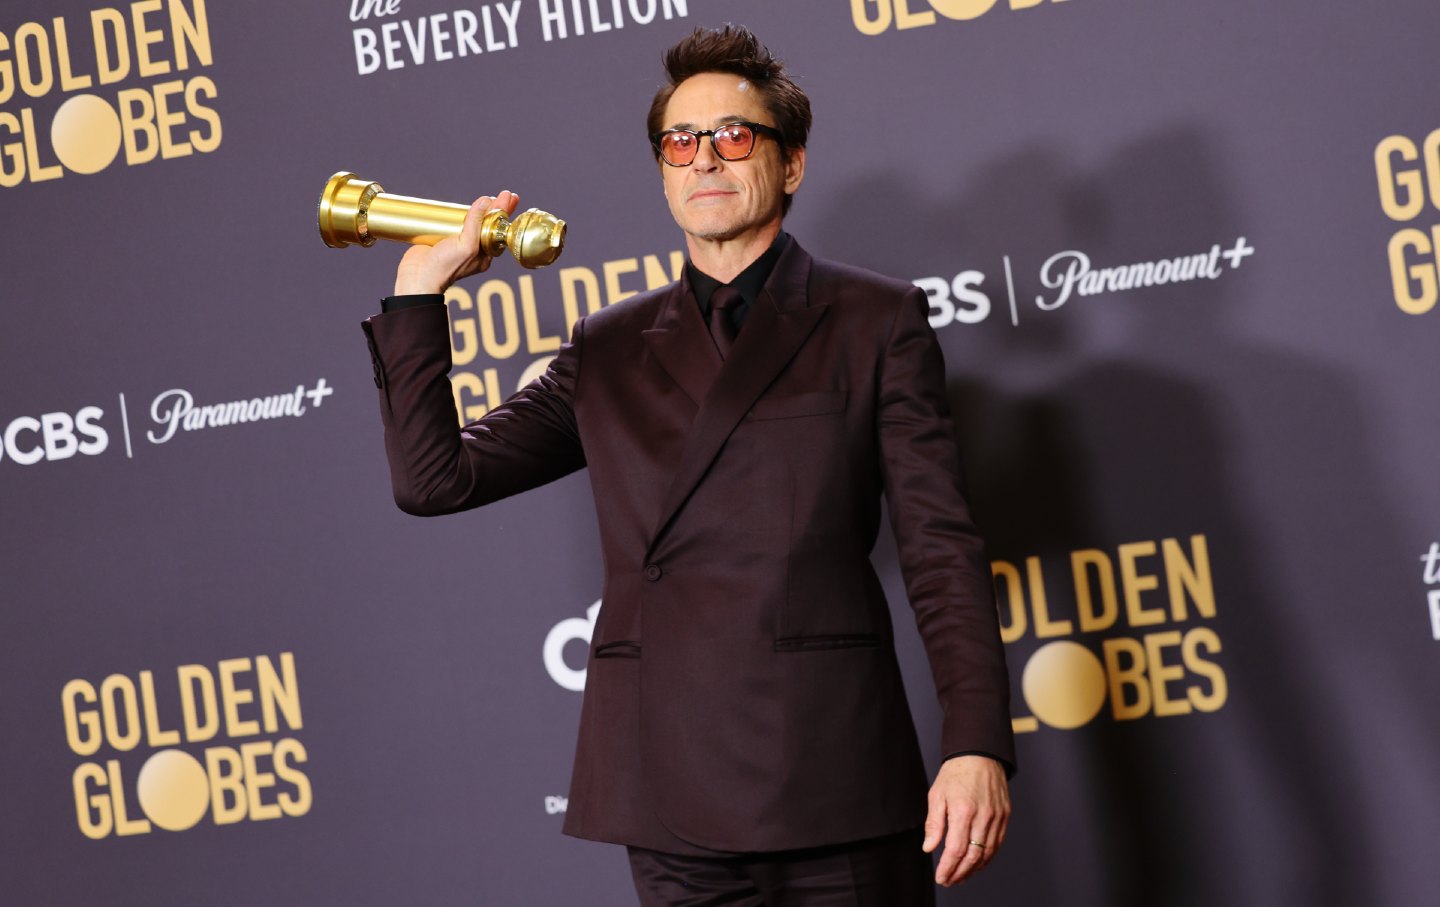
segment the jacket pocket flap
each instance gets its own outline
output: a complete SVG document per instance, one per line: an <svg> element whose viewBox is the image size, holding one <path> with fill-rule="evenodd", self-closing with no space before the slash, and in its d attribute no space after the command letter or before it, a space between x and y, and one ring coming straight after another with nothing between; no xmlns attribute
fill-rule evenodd
<svg viewBox="0 0 1440 907"><path fill-rule="evenodd" d="M632 658L640 658L640 643L632 641L614 641L597 646L594 651L594 658L609 658L613 657Z"/></svg>
<svg viewBox="0 0 1440 907"><path fill-rule="evenodd" d="M842 635L825 635L783 638L775 641L774 648L776 652L793 652L862 647L874 647L879 645L880 639L879 634L846 634Z"/></svg>
<svg viewBox="0 0 1440 907"><path fill-rule="evenodd" d="M761 398L757 400L746 417L753 420L780 419L829 414L845 411L848 396L847 392L830 390L809 392Z"/></svg>

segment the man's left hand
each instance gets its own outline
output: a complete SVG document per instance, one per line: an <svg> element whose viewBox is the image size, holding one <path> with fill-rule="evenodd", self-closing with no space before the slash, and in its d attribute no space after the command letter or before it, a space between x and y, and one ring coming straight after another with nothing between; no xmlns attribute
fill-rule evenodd
<svg viewBox="0 0 1440 907"><path fill-rule="evenodd" d="M961 755L944 762L929 793L923 850L932 853L944 838L945 844L936 872L936 883L946 887L962 882L974 872L985 867L995 855L1004 840L1010 814L1010 805L1007 780L1002 765L992 758L978 755Z"/></svg>

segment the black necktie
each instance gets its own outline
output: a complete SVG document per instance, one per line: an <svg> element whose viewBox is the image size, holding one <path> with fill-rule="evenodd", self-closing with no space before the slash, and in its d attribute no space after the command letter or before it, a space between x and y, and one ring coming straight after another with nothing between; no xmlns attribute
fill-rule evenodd
<svg viewBox="0 0 1440 907"><path fill-rule="evenodd" d="M730 286L720 286L713 293L710 301L709 330L722 359L727 358L734 343L737 332L732 319L733 311L744 300L739 291Z"/></svg>

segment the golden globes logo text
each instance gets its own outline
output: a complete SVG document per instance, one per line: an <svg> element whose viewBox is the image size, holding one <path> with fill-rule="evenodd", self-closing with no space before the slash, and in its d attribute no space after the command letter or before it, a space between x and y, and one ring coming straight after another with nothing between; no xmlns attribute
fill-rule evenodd
<svg viewBox="0 0 1440 907"><path fill-rule="evenodd" d="M1440 221L1440 141L1440 129L1436 129L1418 143L1405 135L1389 135L1377 145L1374 156L1381 208L1391 220L1409 225L1393 234L1388 244L1388 256L1395 304L1405 313L1414 315L1425 314L1434 308L1440 295L1440 222L1415 224L1422 216L1431 221Z"/></svg>
<svg viewBox="0 0 1440 907"><path fill-rule="evenodd" d="M120 158L129 166L211 152L221 145L221 117L211 104L218 94L214 81L205 75L181 75L213 64L205 0L138 0L126 6L95 9L87 16L56 16L47 21L30 21L0 32L0 188L54 180L71 173L96 174ZM145 84L112 88L139 79Z"/></svg>
<svg viewBox="0 0 1440 907"><path fill-rule="evenodd" d="M937 15L951 20L964 21L975 19L998 7L1020 10L1067 1L1063 0L851 0L852 19L857 30L866 35L878 35L892 28L903 30L933 25L937 22Z"/></svg>
<svg viewBox="0 0 1440 907"><path fill-rule="evenodd" d="M1083 549L1071 552L1064 563L1046 563L1035 555L1018 564L996 559L993 563L1003 642L1012 647L1030 638L1041 642L1024 662L1021 699L1012 722L1015 732L1035 732L1041 725L1068 730L1088 724L1107 709L1114 722L1218 711L1228 700L1228 682L1217 657L1223 646L1213 623L1216 607L1206 536L1197 534L1186 540L1171 538L1122 544L1114 551Z"/></svg>
<svg viewBox="0 0 1440 907"><path fill-rule="evenodd" d="M513 387L518 390L542 374L581 316L680 279L685 254L677 250L602 262L598 268L576 265L536 275L547 282L538 295L534 276L524 273L512 279L492 278L482 282L473 294L457 284L446 290L452 333L452 360L455 368L450 377L458 415L462 424L479 418L510 395L503 389L496 364L522 354L536 358L522 371ZM561 311L556 313L552 300L558 295Z"/></svg>
<svg viewBox="0 0 1440 907"><path fill-rule="evenodd" d="M80 677L67 682L60 694L66 738L71 751L84 759L71 775L78 829L90 839L147 834L155 828L176 832L193 828L208 814L215 825L303 816L311 810L311 782L302 767L308 759L304 745L292 735L303 727L294 655L286 651L275 662L267 656L226 659L213 666L187 663L169 672L140 671L135 675L112 673L97 685Z"/></svg>

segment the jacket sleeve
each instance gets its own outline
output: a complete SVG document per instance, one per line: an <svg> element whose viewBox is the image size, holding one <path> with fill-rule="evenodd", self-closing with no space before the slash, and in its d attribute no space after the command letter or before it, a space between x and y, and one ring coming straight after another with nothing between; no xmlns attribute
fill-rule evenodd
<svg viewBox="0 0 1440 907"><path fill-rule="evenodd" d="M545 484L586 466L575 418L574 401L580 366L581 328L577 323L571 343L563 346L544 374L478 420L460 427L448 374L452 366L448 314L444 305L425 305L374 316L362 324L370 344L395 501L403 511L417 515L438 515L476 507Z"/></svg>
<svg viewBox="0 0 1440 907"><path fill-rule="evenodd" d="M884 490L907 593L929 659L943 715L942 754L980 753L1000 759L1012 774L1016 761L1009 711L1009 680L1000 636L989 562L964 496L961 466L946 394L943 354L927 318L928 307L923 292L912 288L900 303L884 352L877 413Z"/></svg>

